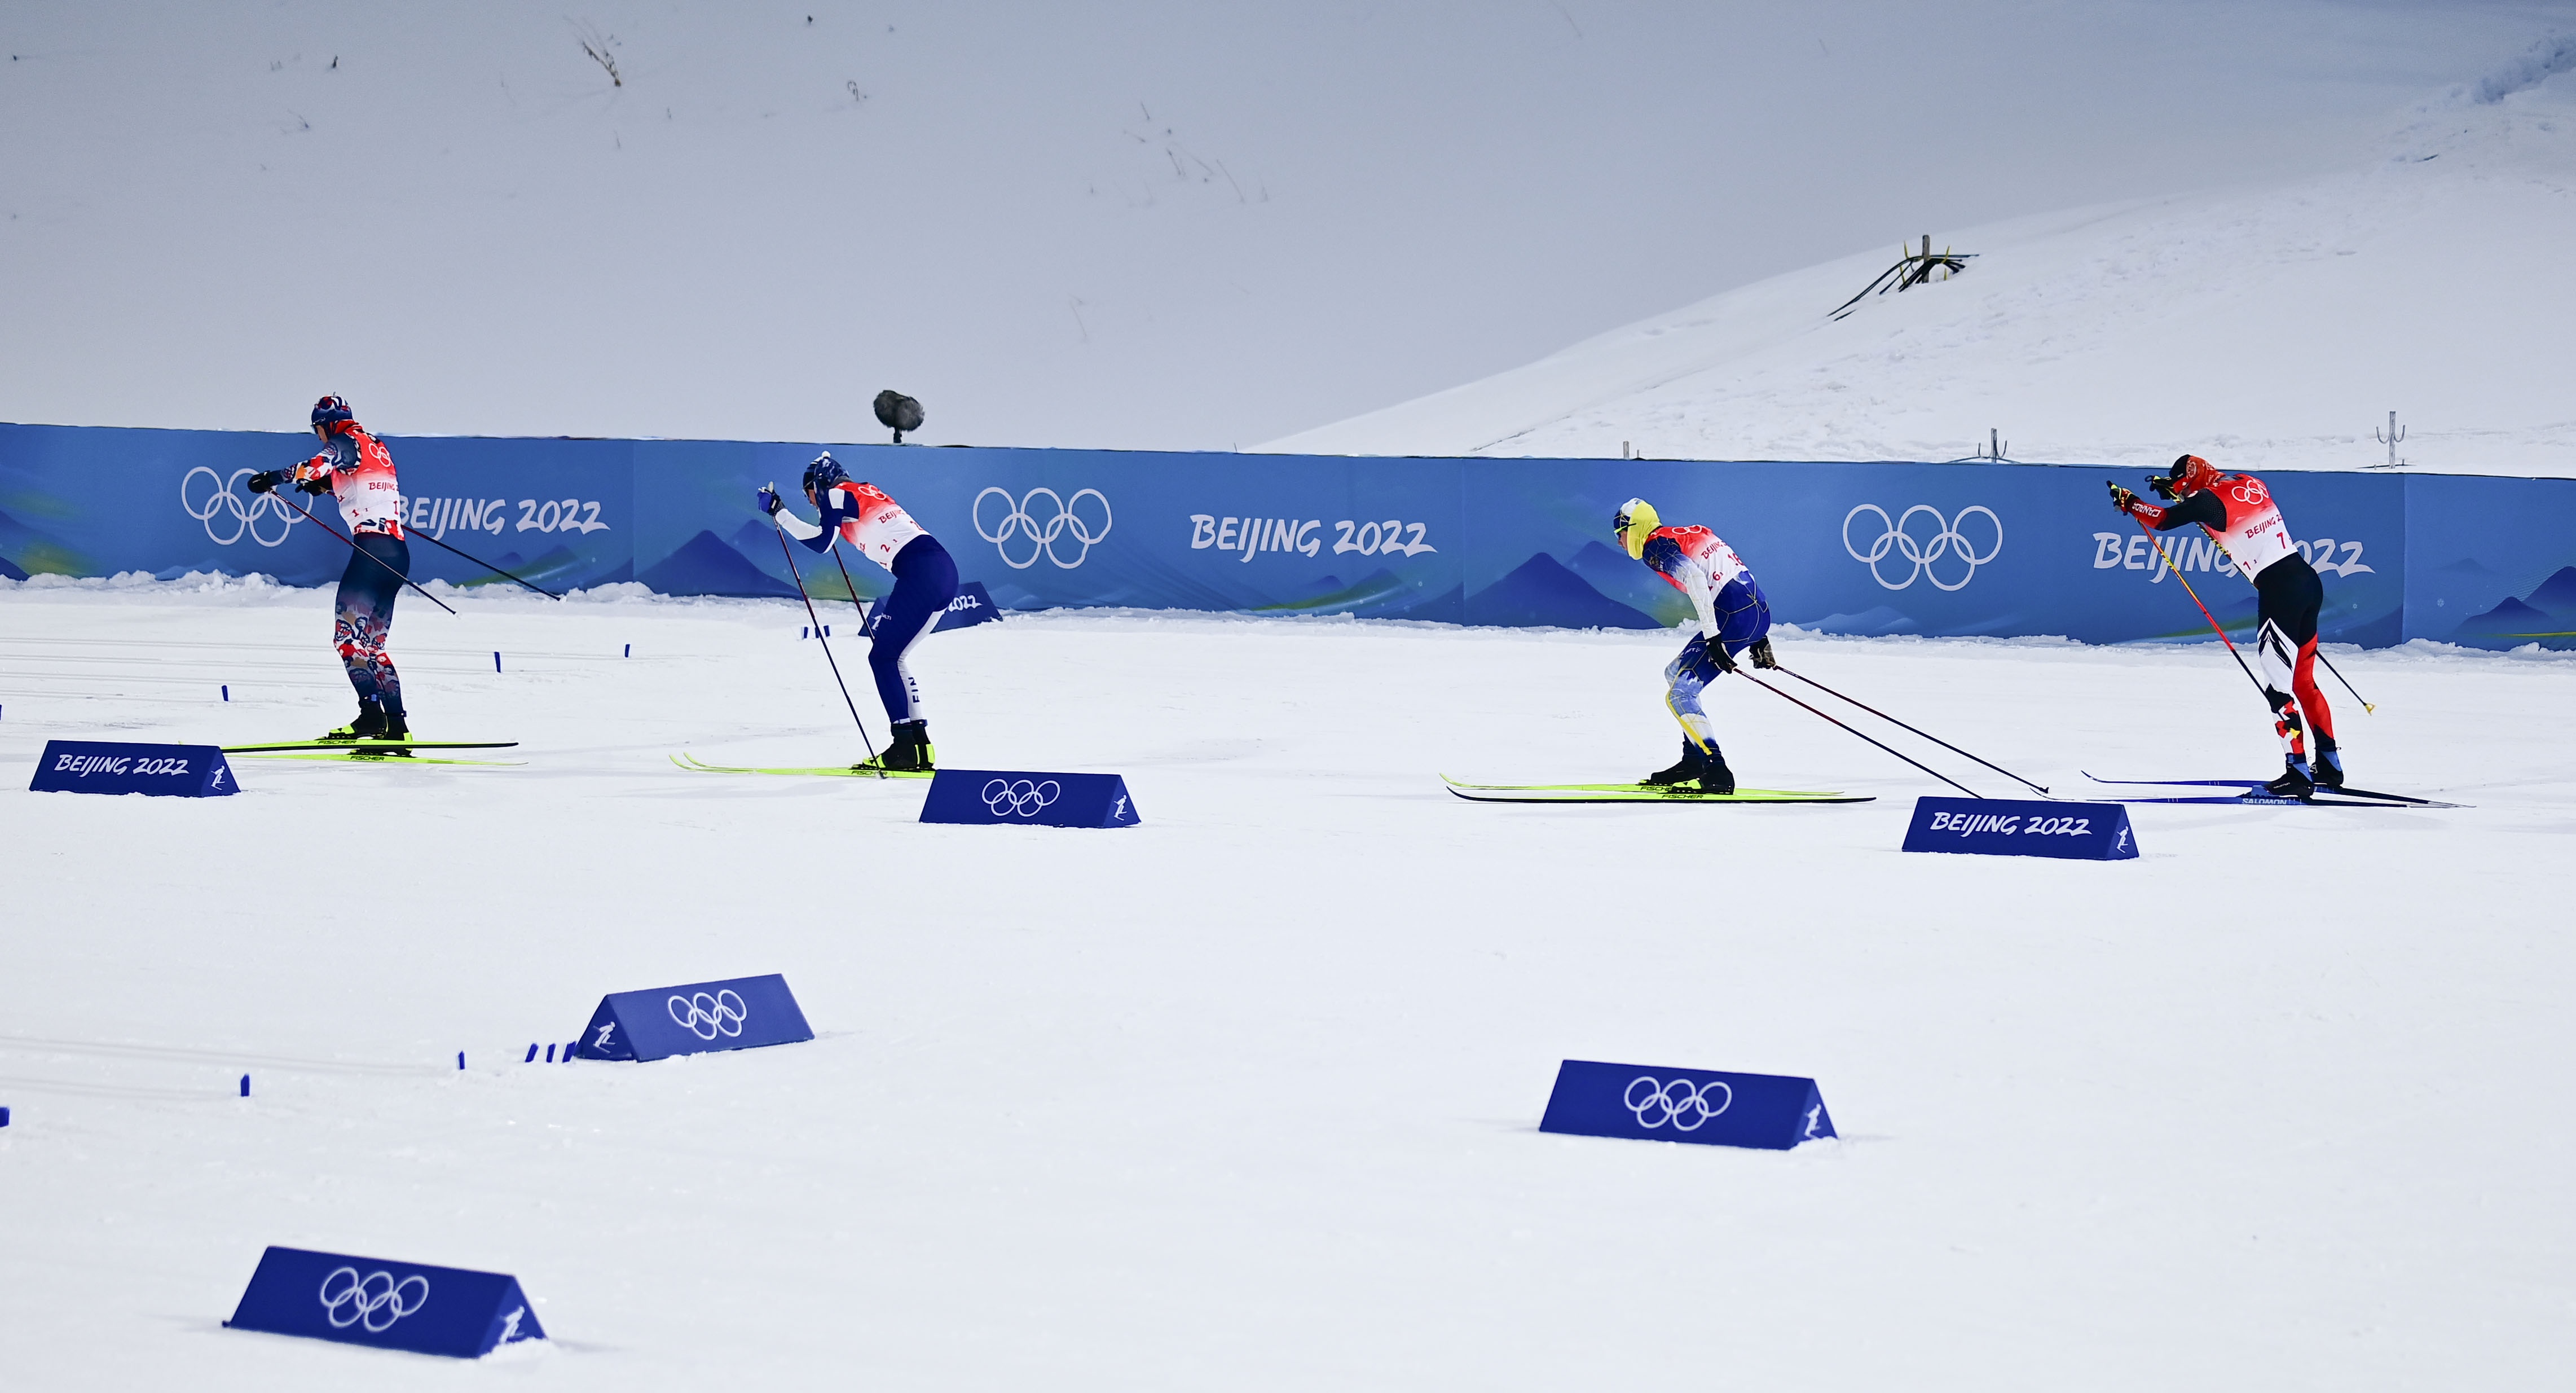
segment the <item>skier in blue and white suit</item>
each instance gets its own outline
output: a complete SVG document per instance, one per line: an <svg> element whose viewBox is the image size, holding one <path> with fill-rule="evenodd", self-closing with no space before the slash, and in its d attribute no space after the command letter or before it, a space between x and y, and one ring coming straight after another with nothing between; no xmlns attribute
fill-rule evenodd
<svg viewBox="0 0 2576 1393"><path fill-rule="evenodd" d="M1736 786L1699 697L1719 675L1737 670L1736 654L1748 652L1756 668L1777 667L1767 636L1771 621L1767 600L1751 572L1732 548L1705 526L1664 527L1651 503L1632 498L1614 516L1614 531L1631 557L1642 561L1692 601L1698 621L1696 632L1665 670L1668 708L1685 730L1682 761L1641 781L1655 787L1696 781L1703 793L1732 794Z"/></svg>

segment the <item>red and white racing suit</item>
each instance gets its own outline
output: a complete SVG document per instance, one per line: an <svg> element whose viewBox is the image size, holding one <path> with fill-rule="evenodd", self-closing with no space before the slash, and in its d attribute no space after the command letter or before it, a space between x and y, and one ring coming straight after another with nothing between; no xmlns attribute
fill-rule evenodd
<svg viewBox="0 0 2576 1393"><path fill-rule="evenodd" d="M2331 712L2314 676L2323 583L2291 537L2276 501L2261 480L2248 474L2227 476L2165 508L2138 501L2127 510L2159 532L2197 523L2216 541L2231 563L2254 584L2258 595L2258 653L2267 698L2276 712L2276 730L2289 760L2305 765L2304 729L2314 727L2321 757L2336 753Z"/></svg>

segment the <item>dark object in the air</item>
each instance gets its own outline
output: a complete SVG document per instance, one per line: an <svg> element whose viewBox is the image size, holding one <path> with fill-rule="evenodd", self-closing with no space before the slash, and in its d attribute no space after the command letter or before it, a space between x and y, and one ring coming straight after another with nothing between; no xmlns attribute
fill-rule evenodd
<svg viewBox="0 0 2576 1393"><path fill-rule="evenodd" d="M1901 292L1937 278L1944 280L1965 270L1965 262L1976 257L1974 253L1956 253L1946 248L1936 256L1931 249L1931 240L1928 233L1923 236L1920 253L1914 252L1901 245L1899 260L1830 314L1829 318L1838 320L1847 316L1859 302L1874 291L1883 295L1890 289Z"/></svg>
<svg viewBox="0 0 2576 1393"><path fill-rule="evenodd" d="M876 395L873 405L876 419L893 432L894 443L901 444L906 432L918 430L924 421L924 413L920 403L915 399L887 388Z"/></svg>

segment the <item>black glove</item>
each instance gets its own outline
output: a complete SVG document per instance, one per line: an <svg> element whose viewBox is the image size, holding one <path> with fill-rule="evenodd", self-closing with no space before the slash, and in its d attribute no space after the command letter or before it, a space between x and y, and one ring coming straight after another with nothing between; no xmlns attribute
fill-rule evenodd
<svg viewBox="0 0 2576 1393"><path fill-rule="evenodd" d="M1753 644L1748 651L1754 666L1761 669L1775 669L1779 667L1770 642L1767 636Z"/></svg>
<svg viewBox="0 0 2576 1393"><path fill-rule="evenodd" d="M776 487L774 483L761 489L757 497L758 505L765 514L776 515L784 505L776 491Z"/></svg>
<svg viewBox="0 0 2576 1393"><path fill-rule="evenodd" d="M2169 476L2151 474L2146 477L2152 488L2159 496L2169 503L2178 499Z"/></svg>
<svg viewBox="0 0 2576 1393"><path fill-rule="evenodd" d="M327 473L300 481L298 487L304 492L310 495L319 495L332 492L334 487L333 476Z"/></svg>
<svg viewBox="0 0 2576 1393"><path fill-rule="evenodd" d="M1703 638L1701 641L1705 658L1721 674L1737 672L1739 664L1728 654L1722 641Z"/></svg>
<svg viewBox="0 0 2576 1393"><path fill-rule="evenodd" d="M283 471L263 471L252 474L246 482L247 489L254 494L269 493L285 476Z"/></svg>
<svg viewBox="0 0 2576 1393"><path fill-rule="evenodd" d="M2130 513L2139 503L2138 495L2117 483L2110 483L2109 488L2112 500L2116 509L2124 513Z"/></svg>

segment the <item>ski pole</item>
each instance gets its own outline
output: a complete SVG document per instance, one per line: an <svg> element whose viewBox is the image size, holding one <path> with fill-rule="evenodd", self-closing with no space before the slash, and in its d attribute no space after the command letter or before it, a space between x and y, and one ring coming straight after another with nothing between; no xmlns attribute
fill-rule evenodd
<svg viewBox="0 0 2576 1393"><path fill-rule="evenodd" d="M352 548L358 555L366 557L393 575L399 580L453 616L456 612L386 562L361 548L349 537L328 525L299 505L272 490L271 495Z"/></svg>
<svg viewBox="0 0 2576 1393"><path fill-rule="evenodd" d="M1880 718L2007 777L2046 796L2050 794L2049 789L1937 738L1892 716L1780 665L1776 670Z"/></svg>
<svg viewBox="0 0 2576 1393"><path fill-rule="evenodd" d="M2335 667L2321 650L2315 655L2348 691L2362 704L2366 713L2375 712L2375 707L2360 695Z"/></svg>
<svg viewBox="0 0 2576 1393"><path fill-rule="evenodd" d="M833 674L869 754L870 763L876 762L877 755L837 667L808 593L802 583L801 574L788 550L783 528L773 516L773 529L781 545L782 553L806 607L817 639L822 645ZM887 777L885 770L880 766L876 772L880 779Z"/></svg>
<svg viewBox="0 0 2576 1393"><path fill-rule="evenodd" d="M414 532L424 540L429 541L473 563L527 588L554 599L561 600L562 596L538 586L500 568L473 556L426 533Z"/></svg>
<svg viewBox="0 0 2576 1393"><path fill-rule="evenodd" d="M2270 700L2267 690L2251 670L2222 627L2199 598L2162 546L2160 541L2142 520L2131 514L2171 574L2178 580L2235 659L2239 666L2268 704Z"/></svg>
<svg viewBox="0 0 2576 1393"><path fill-rule="evenodd" d="M1744 675L1758 687L1788 701L1896 757L1973 798L1983 798L1984 796L1914 760L1789 694L1762 681L1747 672Z"/></svg>

